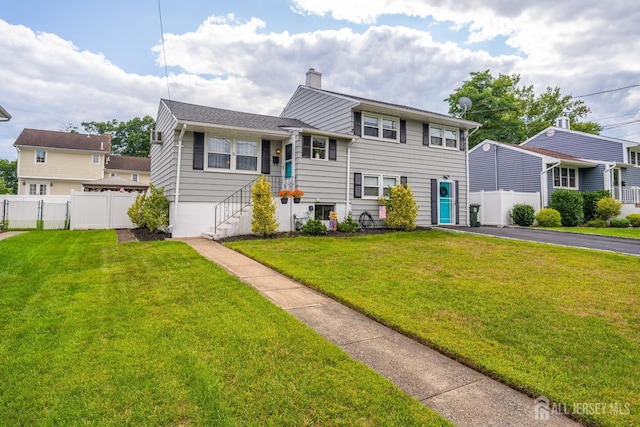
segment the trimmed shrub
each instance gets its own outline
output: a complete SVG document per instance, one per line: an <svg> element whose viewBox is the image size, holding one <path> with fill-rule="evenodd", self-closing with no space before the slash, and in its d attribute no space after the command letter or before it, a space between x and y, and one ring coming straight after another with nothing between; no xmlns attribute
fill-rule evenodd
<svg viewBox="0 0 640 427"><path fill-rule="evenodd" d="M340 222L338 222L337 226L337 230L341 232L349 233L353 233L358 231L359 226L357 221L351 218L351 216L347 216L347 217L344 221Z"/></svg>
<svg viewBox="0 0 640 427"><path fill-rule="evenodd" d="M265 175L261 175L252 187L252 198L253 208L251 226L251 230L254 235L261 237L266 237L274 234L278 227L278 223L276 219L276 206L274 202L271 190L271 184L267 179Z"/></svg>
<svg viewBox="0 0 640 427"><path fill-rule="evenodd" d="M597 191L590 191L582 193L583 203L583 212L584 216L583 221L588 222L596 218L597 218L596 205L598 201L606 197L611 197L610 191L606 190L599 190Z"/></svg>
<svg viewBox="0 0 640 427"><path fill-rule="evenodd" d="M606 223L603 219L599 218L596 218L591 220L586 223L587 227L600 228L602 228L606 227Z"/></svg>
<svg viewBox="0 0 640 427"><path fill-rule="evenodd" d="M530 205L523 203L519 203L514 205L510 213L510 216L514 223L520 226L531 226L535 219L535 209Z"/></svg>
<svg viewBox="0 0 640 427"><path fill-rule="evenodd" d="M392 229L407 231L415 230L418 208L410 186L399 185L390 189L390 193L388 198L382 197L378 201L386 207L386 213L385 224Z"/></svg>
<svg viewBox="0 0 640 427"><path fill-rule="evenodd" d="M625 218L621 218L623 219L611 219L609 225L614 228L628 228L630 224L629 220Z"/></svg>
<svg viewBox="0 0 640 427"><path fill-rule="evenodd" d="M539 226L544 227L557 227L561 226L561 217L560 213L556 210L551 208L546 208L541 210L536 214L535 218Z"/></svg>
<svg viewBox="0 0 640 427"><path fill-rule="evenodd" d="M300 232L305 235L323 235L327 233L327 227L323 224L321 220L310 219L300 228Z"/></svg>
<svg viewBox="0 0 640 427"><path fill-rule="evenodd" d="M164 193L164 189L156 187L150 184L148 194L139 194L136 198L135 202L129 207L127 213L133 223L139 227L147 227L151 233L165 232L167 228L169 220L169 202Z"/></svg>
<svg viewBox="0 0 640 427"><path fill-rule="evenodd" d="M626 216L626 220L627 218L630 222L631 226L636 227L640 227L640 213L634 213Z"/></svg>
<svg viewBox="0 0 640 427"><path fill-rule="evenodd" d="M577 191L564 189L560 189L553 192L551 196L551 202L550 207L558 211L561 217L561 222L563 226L576 226L582 223L583 217L583 200L582 195Z"/></svg>
<svg viewBox="0 0 640 427"><path fill-rule="evenodd" d="M596 205L596 210L598 217L599 217L606 221L620 214L622 205L621 203L611 197L606 197L598 201Z"/></svg>

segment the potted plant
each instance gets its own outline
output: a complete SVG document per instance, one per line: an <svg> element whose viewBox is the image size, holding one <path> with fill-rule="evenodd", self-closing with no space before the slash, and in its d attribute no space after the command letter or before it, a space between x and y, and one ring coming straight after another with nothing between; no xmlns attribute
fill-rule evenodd
<svg viewBox="0 0 640 427"><path fill-rule="evenodd" d="M281 199L281 203L283 204L287 204L288 202L288 198L291 197L291 193L293 193L289 190L282 190L278 192L278 195Z"/></svg>
<svg viewBox="0 0 640 427"><path fill-rule="evenodd" d="M290 198L291 196L294 200L294 203L300 203L300 199L304 194L303 190L295 189L294 190L290 192Z"/></svg>

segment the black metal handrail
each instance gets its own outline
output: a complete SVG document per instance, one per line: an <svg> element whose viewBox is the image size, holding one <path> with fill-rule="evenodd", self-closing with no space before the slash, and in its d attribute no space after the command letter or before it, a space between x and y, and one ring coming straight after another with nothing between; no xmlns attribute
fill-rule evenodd
<svg viewBox="0 0 640 427"><path fill-rule="evenodd" d="M217 228L224 223L252 204L251 194L252 192L251 188L259 178L258 177L235 192L219 203L214 208L214 233L217 233ZM271 185L272 195L276 196L279 191L280 191L282 183L282 178L274 176L266 176Z"/></svg>

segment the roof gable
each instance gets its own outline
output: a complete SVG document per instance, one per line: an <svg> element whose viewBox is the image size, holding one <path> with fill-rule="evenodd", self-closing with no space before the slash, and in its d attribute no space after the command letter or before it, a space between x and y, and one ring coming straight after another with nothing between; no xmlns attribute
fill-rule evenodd
<svg viewBox="0 0 640 427"><path fill-rule="evenodd" d="M24 129L19 136L13 145L17 147L30 147L47 148L101 152L109 152L111 147L111 135L92 135L76 133L30 129Z"/></svg>
<svg viewBox="0 0 640 427"><path fill-rule="evenodd" d="M191 104L164 99L160 101L164 103L177 120L215 125L244 128L255 130L276 131L280 132L287 128L314 128L300 120L287 118L249 113Z"/></svg>
<svg viewBox="0 0 640 427"><path fill-rule="evenodd" d="M525 145L542 137L550 137L558 133L563 134L567 140L579 141L588 143L591 141L604 141L618 143L626 147L640 145L640 143L626 140L599 135L568 129L552 126L551 126L522 142L518 145Z"/></svg>

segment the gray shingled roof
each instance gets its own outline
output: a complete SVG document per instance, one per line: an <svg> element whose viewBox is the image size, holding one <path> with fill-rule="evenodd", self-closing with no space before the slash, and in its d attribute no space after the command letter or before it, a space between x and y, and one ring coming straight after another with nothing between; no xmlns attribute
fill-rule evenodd
<svg viewBox="0 0 640 427"><path fill-rule="evenodd" d="M110 152L111 140L110 135L91 135L75 133L42 130L30 129L24 129L19 136L13 145L16 146L22 146L66 149L93 151Z"/></svg>
<svg viewBox="0 0 640 427"><path fill-rule="evenodd" d="M141 171L150 171L150 158L146 157L123 156L113 155L109 155L105 164L105 168L111 170Z"/></svg>
<svg viewBox="0 0 640 427"><path fill-rule="evenodd" d="M189 121L199 123L236 127L259 130L272 131L283 131L285 127L304 128L313 129L315 128L299 120L287 118L234 111L185 103L164 99L160 101L165 103L174 116L180 121Z"/></svg>

